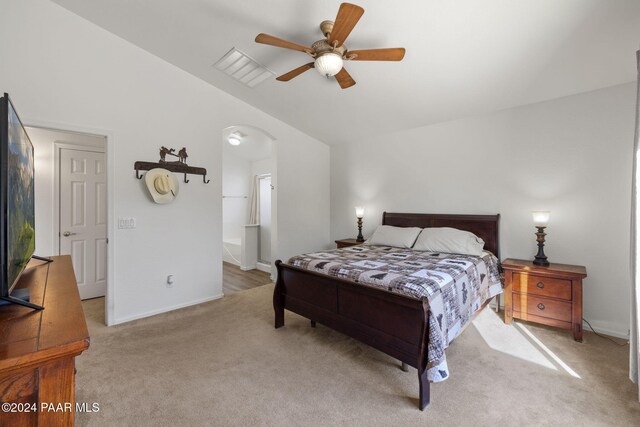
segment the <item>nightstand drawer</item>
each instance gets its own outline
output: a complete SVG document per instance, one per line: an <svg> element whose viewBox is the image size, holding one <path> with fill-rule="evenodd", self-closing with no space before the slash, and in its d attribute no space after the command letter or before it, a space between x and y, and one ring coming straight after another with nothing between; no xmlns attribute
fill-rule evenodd
<svg viewBox="0 0 640 427"><path fill-rule="evenodd" d="M526 314L549 318L567 322L571 322L572 318L572 306L571 302L566 302L528 294L513 292L513 311L521 313L520 317L526 320Z"/></svg>
<svg viewBox="0 0 640 427"><path fill-rule="evenodd" d="M513 273L512 280L513 291L518 292L563 299L568 300L572 300L571 280L560 279L523 273Z"/></svg>

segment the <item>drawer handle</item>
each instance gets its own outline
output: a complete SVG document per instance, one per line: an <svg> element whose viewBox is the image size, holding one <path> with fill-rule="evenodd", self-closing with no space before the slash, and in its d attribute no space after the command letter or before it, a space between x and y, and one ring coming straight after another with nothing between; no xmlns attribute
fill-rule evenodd
<svg viewBox="0 0 640 427"><path fill-rule="evenodd" d="M539 310L543 310L545 309L545 305L543 303L539 303L538 302L537 307Z"/></svg>
<svg viewBox="0 0 640 427"><path fill-rule="evenodd" d="M536 286L539 289L543 289L544 287L544 283L541 281L537 283Z"/></svg>

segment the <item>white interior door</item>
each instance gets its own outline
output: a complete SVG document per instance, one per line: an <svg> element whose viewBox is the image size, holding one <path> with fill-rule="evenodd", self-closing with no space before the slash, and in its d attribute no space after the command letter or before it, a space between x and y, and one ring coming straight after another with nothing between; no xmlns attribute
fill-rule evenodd
<svg viewBox="0 0 640 427"><path fill-rule="evenodd" d="M60 226L59 247L61 255L71 254L81 299L93 298L106 295L107 249L106 227L107 221L106 164L105 153L70 149L60 149Z"/></svg>
<svg viewBox="0 0 640 427"><path fill-rule="evenodd" d="M271 262L271 176L259 177L259 205L260 243L259 260L267 263Z"/></svg>

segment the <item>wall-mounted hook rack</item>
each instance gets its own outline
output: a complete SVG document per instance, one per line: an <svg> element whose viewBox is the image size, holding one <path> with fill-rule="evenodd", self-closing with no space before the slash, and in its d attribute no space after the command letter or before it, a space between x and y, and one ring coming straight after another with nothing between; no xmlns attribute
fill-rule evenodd
<svg viewBox="0 0 640 427"><path fill-rule="evenodd" d="M134 168L136 172L136 178L141 180L144 175L140 175L140 171L148 171L155 168L162 168L177 173L184 173L184 182L188 183L190 182L187 178L187 174L203 175L203 183L207 184L211 181L206 178L207 173L206 168L188 166L182 163L166 162L152 162L136 161L134 164Z"/></svg>

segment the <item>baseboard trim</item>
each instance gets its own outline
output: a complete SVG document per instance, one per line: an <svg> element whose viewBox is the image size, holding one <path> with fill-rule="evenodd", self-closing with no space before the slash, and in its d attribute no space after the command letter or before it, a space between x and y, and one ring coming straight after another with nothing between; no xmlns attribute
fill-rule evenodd
<svg viewBox="0 0 640 427"><path fill-rule="evenodd" d="M256 264L256 268L260 271L268 273L271 273L271 265L269 264L259 262Z"/></svg>
<svg viewBox="0 0 640 427"><path fill-rule="evenodd" d="M236 263L235 260L234 260L230 258L223 258L223 262L224 262L240 267L241 265L240 263Z"/></svg>
<svg viewBox="0 0 640 427"><path fill-rule="evenodd" d="M121 318L115 319L115 321L107 326L112 326L156 315L199 304L220 299L224 297L223 293L213 296L191 301L184 303L171 306L134 315Z"/></svg>
<svg viewBox="0 0 640 427"><path fill-rule="evenodd" d="M629 340L630 338L627 333L622 333L618 330L615 330L610 328L604 327L596 322L590 321L594 327L592 330L586 322L583 322L583 330L588 331L594 332L605 335L617 338Z"/></svg>

